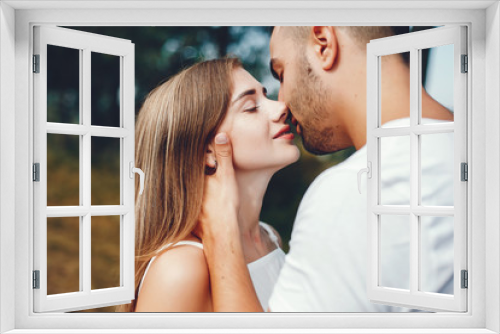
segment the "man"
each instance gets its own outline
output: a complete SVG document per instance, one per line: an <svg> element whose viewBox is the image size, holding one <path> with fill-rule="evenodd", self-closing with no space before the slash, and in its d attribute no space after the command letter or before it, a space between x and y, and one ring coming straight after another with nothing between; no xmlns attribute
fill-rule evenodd
<svg viewBox="0 0 500 334"><path fill-rule="evenodd" d="M366 44L372 39L391 36L393 32L390 27L276 27L270 40L272 73L280 82L279 99L285 102L293 115L292 120L307 150L316 154L326 154L354 146L358 151L343 163L322 173L309 188L301 203L293 229L289 253L269 303L271 311L320 312L342 312L399 311L403 309L371 303L366 297L366 195L357 194L356 173L366 166ZM210 270L214 307L216 311L260 311L242 255L236 224L237 201L230 198L233 191L230 140L222 133L215 138L219 169L214 177L208 178L206 198L211 200L211 207L226 208L216 211L204 210L200 218L207 261ZM389 55L382 60L382 108L381 123L385 126L408 126L409 108L409 69L401 55ZM389 219L383 232L382 286L408 289L409 284L408 225ZM398 168L404 164L404 155L409 149L409 138L403 138L398 142L384 146L381 154L382 170L392 170L388 179L382 178L382 189L388 191L382 198L392 204L404 204L409 195L405 190L404 179L409 180L409 169ZM446 256L441 256L433 268L441 271L429 286L430 292L452 293L453 271ZM422 118L432 121L453 121L453 114L422 90ZM422 187L426 196L452 197L452 181L440 186ZM438 240L448 240L453 228L445 228L430 240L430 248L437 247ZM438 143L432 156L433 162L442 158L442 152L450 151L450 142ZM438 173L436 168L430 168L434 179L449 181L453 173L446 169Z"/></svg>

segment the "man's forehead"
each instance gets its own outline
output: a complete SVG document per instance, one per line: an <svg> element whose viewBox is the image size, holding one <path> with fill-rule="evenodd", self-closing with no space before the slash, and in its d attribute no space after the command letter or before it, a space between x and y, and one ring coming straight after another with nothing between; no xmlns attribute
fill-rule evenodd
<svg viewBox="0 0 500 334"><path fill-rule="evenodd" d="M271 57L278 57L281 52L280 51L288 41L288 38L284 38L283 29L287 27L275 27L271 36L270 43L270 47Z"/></svg>
<svg viewBox="0 0 500 334"><path fill-rule="evenodd" d="M273 30L273 35L275 34L279 34L283 29L283 27L281 26L275 26Z"/></svg>
<svg viewBox="0 0 500 334"><path fill-rule="evenodd" d="M271 45L276 42L283 38L283 29L287 27L274 26L271 36Z"/></svg>

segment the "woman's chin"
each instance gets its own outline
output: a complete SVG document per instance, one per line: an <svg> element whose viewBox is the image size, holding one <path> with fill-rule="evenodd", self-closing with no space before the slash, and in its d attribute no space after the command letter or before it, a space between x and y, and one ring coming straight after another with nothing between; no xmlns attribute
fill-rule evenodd
<svg viewBox="0 0 500 334"><path fill-rule="evenodd" d="M278 170L280 170L296 162L300 159L300 151L295 145L295 150L294 154L290 154L290 157L283 164Z"/></svg>
<svg viewBox="0 0 500 334"><path fill-rule="evenodd" d="M292 153L291 155L291 159L289 163L287 164L289 165L296 162L300 159L300 155L301 155L299 148L295 145L293 145L294 151L293 155Z"/></svg>

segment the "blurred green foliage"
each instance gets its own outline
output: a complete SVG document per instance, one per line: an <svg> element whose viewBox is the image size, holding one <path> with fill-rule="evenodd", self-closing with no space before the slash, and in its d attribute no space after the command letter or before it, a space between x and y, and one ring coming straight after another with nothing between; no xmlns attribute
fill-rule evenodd
<svg viewBox="0 0 500 334"><path fill-rule="evenodd" d="M201 60L216 58L229 54L239 57L248 71L268 88L270 98L277 98L279 85L271 76L269 69L269 40L271 27L222 27L69 27L78 30L131 40L135 45L135 104L137 113L149 91L181 70ZM263 203L261 219L273 225L282 237L285 251L287 251L293 223L299 203L305 191L314 178L325 169L342 161L355 151L351 149L318 158L304 151L299 139L297 144L301 150L301 159L276 174L271 181ZM55 47L50 47L48 66L56 72L48 76L48 121L54 122L77 123L81 121L79 116L78 59L78 51ZM73 136L55 135L48 142L48 162L50 169L49 183L56 185L48 187L48 205L79 205L79 145ZM119 126L118 114L119 108L119 82L117 57L92 54L91 125ZM51 291L74 291L75 272L78 268L78 258L75 254L75 241L78 235L78 224L70 224L60 221L49 225L48 245L50 270L54 273L49 281ZM93 137L92 143L92 205L115 205L119 199L119 141ZM92 270L101 274L92 275L92 288L116 286L116 275L119 271L119 230L112 222L116 216L92 225L92 248L98 247L97 253L92 253ZM85 312L114 312L114 307L91 309Z"/></svg>

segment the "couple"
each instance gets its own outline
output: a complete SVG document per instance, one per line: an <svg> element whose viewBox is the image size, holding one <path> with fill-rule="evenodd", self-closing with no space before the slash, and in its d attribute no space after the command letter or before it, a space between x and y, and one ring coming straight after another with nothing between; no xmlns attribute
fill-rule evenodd
<svg viewBox="0 0 500 334"><path fill-rule="evenodd" d="M275 27L271 40L271 67L273 74L280 82L279 101L269 100L263 87L234 58L202 62L184 70L149 94L138 117L136 143L136 165L145 171L147 188L144 195L136 199L136 299L123 310L140 312L271 311L321 312L342 311L395 311L389 306L371 304L366 297L365 277L366 257L366 197L357 193L356 172L366 166L366 45L369 40L393 35L391 27ZM263 197L272 174L299 159L299 151L292 141L293 135L285 121L290 116L307 150L316 154L324 154L355 146L358 151L341 165L328 170L316 179L305 195L296 218L288 256L280 249L280 237L271 226L259 221ZM407 122L409 99L401 82L408 84L409 70L403 59L397 55L385 59L384 70L392 90L383 90L384 123ZM423 91L422 102L426 107L421 117L452 121L453 115Z"/></svg>

